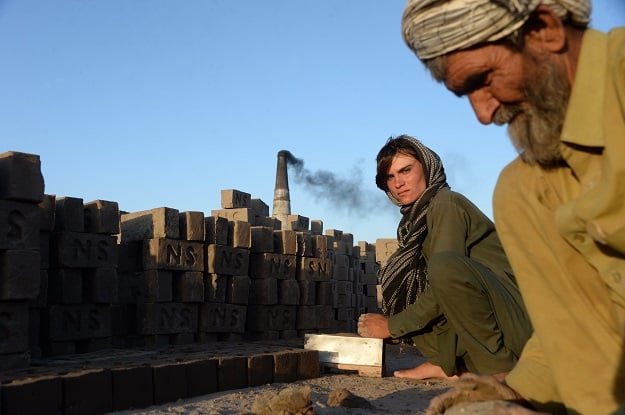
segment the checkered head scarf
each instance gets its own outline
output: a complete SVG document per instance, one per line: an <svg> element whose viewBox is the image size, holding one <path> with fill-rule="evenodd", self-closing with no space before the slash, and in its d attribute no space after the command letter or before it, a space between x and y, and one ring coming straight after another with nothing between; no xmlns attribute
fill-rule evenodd
<svg viewBox="0 0 625 415"><path fill-rule="evenodd" d="M572 23L584 26L590 22L591 0L408 0L403 13L402 24L402 33L406 43L420 59L428 59L437 57L453 51L467 48L483 42L492 42L503 38L512 33L524 24L532 12L541 4L548 6L562 19L570 19Z"/></svg>
<svg viewBox="0 0 625 415"><path fill-rule="evenodd" d="M388 189L386 193L390 200L401 207L402 218L397 229L398 248L379 271L378 277L382 288L382 310L385 315L393 315L404 310L406 305L415 303L419 297L429 286L426 261L422 251L422 245L428 233L426 219L427 209L431 200L440 189L448 186L442 162L438 155L415 138L403 134L393 140L401 140L402 146L410 146L414 149L423 168L426 181L426 189L413 204L403 206Z"/></svg>

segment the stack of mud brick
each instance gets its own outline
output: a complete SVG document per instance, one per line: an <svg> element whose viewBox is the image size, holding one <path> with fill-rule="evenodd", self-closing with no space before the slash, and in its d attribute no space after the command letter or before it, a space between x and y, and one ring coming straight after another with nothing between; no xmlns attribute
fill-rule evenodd
<svg viewBox="0 0 625 415"><path fill-rule="evenodd" d="M379 265L381 267L385 265L392 254L397 250L398 246L398 242L396 238L377 238L375 245L375 251L376 261ZM381 285L377 285L378 299L378 303L381 309L382 294L381 289Z"/></svg>
<svg viewBox="0 0 625 415"><path fill-rule="evenodd" d="M0 153L0 370L23 367L30 365L30 309L41 301L40 293L41 281L43 273L40 269L40 210L38 204L42 202L44 194L44 183L38 156L15 152Z"/></svg>
<svg viewBox="0 0 625 415"><path fill-rule="evenodd" d="M364 297L363 301L364 311L366 313L379 313L381 305L378 299L378 273L380 266L376 259L376 245L363 241L359 241L358 243L360 259L361 275L362 291Z"/></svg>
<svg viewBox="0 0 625 415"><path fill-rule="evenodd" d="M149 210L122 214L119 238L120 256L119 268L120 272L120 305L114 311L115 344L119 346L160 346L192 343L196 341L200 308L205 299L204 250L205 228L203 212L182 212L166 206Z"/></svg>
<svg viewBox="0 0 625 415"><path fill-rule="evenodd" d="M118 257L117 234L119 230L119 210L117 202L98 200L84 204L83 198L46 195L42 205L46 220L42 222L42 268L47 271L46 298L45 308L41 309L40 334L39 343L44 356L52 355L81 353L110 348L112 343L111 309L118 301Z"/></svg>

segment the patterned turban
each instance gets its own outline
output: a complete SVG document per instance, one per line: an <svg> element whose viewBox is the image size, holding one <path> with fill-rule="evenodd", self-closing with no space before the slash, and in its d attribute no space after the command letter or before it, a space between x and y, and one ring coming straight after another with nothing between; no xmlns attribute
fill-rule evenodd
<svg viewBox="0 0 625 415"><path fill-rule="evenodd" d="M484 42L496 41L512 33L523 25L532 11L542 4L548 6L562 19L569 17L574 24L587 25L590 19L591 0L408 0L402 17L402 33L406 43L420 59L434 58L452 51L466 48Z"/></svg>

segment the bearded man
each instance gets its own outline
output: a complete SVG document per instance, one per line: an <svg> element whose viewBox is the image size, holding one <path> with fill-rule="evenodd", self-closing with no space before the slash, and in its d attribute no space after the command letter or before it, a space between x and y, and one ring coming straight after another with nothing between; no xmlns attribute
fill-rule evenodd
<svg viewBox="0 0 625 415"><path fill-rule="evenodd" d="M455 390L432 401L429 413L438 413L459 400L485 400L481 392L487 388L503 399L522 398L541 411L587 414L625 413L625 27L602 33L589 28L591 0L408 0L402 20L403 39L436 78L457 96L467 96L480 123L508 124L508 132L519 154L500 174L494 194L494 221L515 274L534 329L516 365L501 385L489 377L470 375L460 378Z"/></svg>

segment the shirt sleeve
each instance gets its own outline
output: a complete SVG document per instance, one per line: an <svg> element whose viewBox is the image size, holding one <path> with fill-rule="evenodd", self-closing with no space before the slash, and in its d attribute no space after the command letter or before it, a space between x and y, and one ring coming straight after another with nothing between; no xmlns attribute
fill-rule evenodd
<svg viewBox="0 0 625 415"><path fill-rule="evenodd" d="M398 338L412 333L416 333L424 329L439 320L442 316L438 303L435 300L431 290L427 290L421 295L416 303L408 305L403 311L390 317L388 322L389 326L389 330L393 338Z"/></svg>

